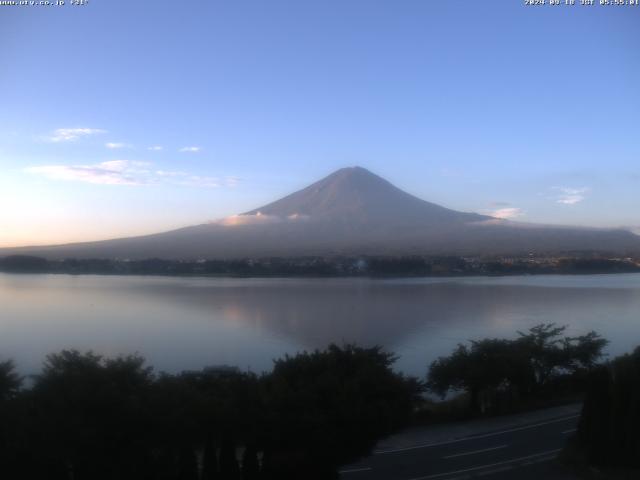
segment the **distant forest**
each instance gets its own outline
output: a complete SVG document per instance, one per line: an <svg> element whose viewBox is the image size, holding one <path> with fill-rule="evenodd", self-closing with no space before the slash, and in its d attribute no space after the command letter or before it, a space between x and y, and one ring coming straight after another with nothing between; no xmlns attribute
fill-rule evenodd
<svg viewBox="0 0 640 480"><path fill-rule="evenodd" d="M575 274L640 272L640 259L608 257L591 253L580 252L571 256L551 257L499 257L483 258L450 256L438 257L407 256L391 257L329 257L271 258L223 260L169 260L154 258L139 260L82 259L48 260L40 257L16 255L0 258L0 271L18 273L108 274L233 276L246 277L275 276L324 276L329 277L352 276L437 276L547 274Z"/></svg>

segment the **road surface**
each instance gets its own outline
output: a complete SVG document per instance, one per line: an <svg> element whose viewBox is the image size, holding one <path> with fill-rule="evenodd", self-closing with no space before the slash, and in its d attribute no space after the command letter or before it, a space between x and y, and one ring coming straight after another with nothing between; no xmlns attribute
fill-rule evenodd
<svg viewBox="0 0 640 480"><path fill-rule="evenodd" d="M574 477L558 472L554 460L571 434L575 432L579 416L577 409L569 414L564 409L563 416L537 417L535 422L515 424L510 421L502 425L506 428L474 433L469 436L410 444L383 445L372 455L355 464L344 467L340 472L342 480L461 480L466 478L513 479L523 480L530 478L561 479ZM558 412L550 409L550 414Z"/></svg>

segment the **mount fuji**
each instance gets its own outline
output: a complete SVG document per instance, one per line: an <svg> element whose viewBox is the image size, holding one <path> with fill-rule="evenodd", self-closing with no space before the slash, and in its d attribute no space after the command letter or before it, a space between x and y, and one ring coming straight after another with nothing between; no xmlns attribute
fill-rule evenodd
<svg viewBox="0 0 640 480"><path fill-rule="evenodd" d="M361 167L341 169L301 190L260 208L213 222L145 236L60 245L0 249L0 256L19 254L35 255L51 259L74 258L107 258L130 259L155 258L192 260L201 258L214 259L348 255L489 255L560 254L574 252L604 252L620 254L640 252L640 237L626 230L554 226L508 221L480 214L456 211L422 200L403 191L382 178Z"/></svg>

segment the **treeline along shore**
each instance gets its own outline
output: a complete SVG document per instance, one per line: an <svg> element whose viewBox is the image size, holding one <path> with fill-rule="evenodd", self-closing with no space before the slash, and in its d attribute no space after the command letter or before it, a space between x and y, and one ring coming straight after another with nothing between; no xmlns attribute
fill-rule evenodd
<svg viewBox="0 0 640 480"><path fill-rule="evenodd" d="M51 260L35 256L17 255L0 258L0 271L14 273L108 274L125 275L178 275L257 277L298 277L429 276L516 275L531 274L579 274L640 272L640 258L611 256L586 252L579 252L564 256L480 257L440 256L358 256L275 258L218 260L210 259L186 260L170 260L155 258L137 260L121 259L77 259Z"/></svg>
<svg viewBox="0 0 640 480"><path fill-rule="evenodd" d="M272 370L259 375L230 367L212 367L178 373L157 373L138 355L107 358L91 352L64 351L47 356L40 372L29 379L22 378L11 360L0 361L0 477L9 479L88 480L261 480L337 479L339 467L370 453L380 439L410 424L427 425L448 420L455 409L459 419L508 413L555 402L566 396L586 398L579 428L568 455L577 466L639 469L640 350L609 362L603 361L603 349L608 342L593 331L578 337L565 336L565 327L542 323L510 339L483 339L460 345L449 355L432 362L424 379L402 375L392 368L396 357L379 347L364 348L353 345L331 345L324 349L276 359ZM422 395L426 392L442 395L455 394L455 399L437 405Z"/></svg>

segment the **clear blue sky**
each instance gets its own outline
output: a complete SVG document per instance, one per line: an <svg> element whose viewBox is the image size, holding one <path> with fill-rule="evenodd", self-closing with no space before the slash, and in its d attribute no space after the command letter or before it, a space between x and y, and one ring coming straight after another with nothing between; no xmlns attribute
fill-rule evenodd
<svg viewBox="0 0 640 480"><path fill-rule="evenodd" d="M193 1L90 0L86 6L43 7L0 6L0 246L105 238L156 231L197 223L249 210L308 184L342 166L362 165L417 196L452 208L500 215L530 222L640 228L640 6L523 6L524 1L326 0Z"/></svg>

